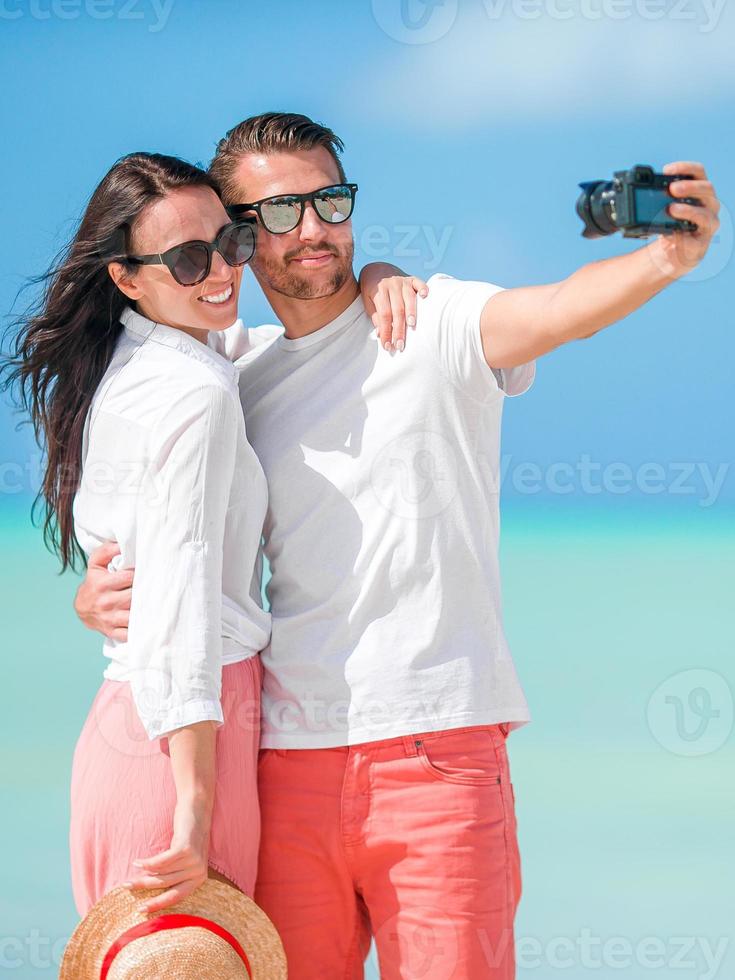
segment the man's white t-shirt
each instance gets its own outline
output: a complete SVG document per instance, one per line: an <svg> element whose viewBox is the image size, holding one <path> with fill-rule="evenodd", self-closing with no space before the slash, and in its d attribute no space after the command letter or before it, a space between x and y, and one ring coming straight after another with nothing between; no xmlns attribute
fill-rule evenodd
<svg viewBox="0 0 735 980"><path fill-rule="evenodd" d="M409 332L405 352L392 354L382 349L359 297L331 323L298 340L278 335L236 359L248 436L266 472L270 502L264 528L264 548L272 576L266 590L272 613L272 640L261 654L264 667L262 747L313 748L346 745L426 731L507 722L512 730L531 720L503 630L498 559L500 430L504 397L524 393L534 381L535 361L509 370L489 368L483 353L479 318L486 301L503 287L438 275L430 278L428 298L418 301L418 329ZM233 357L254 341L237 323L219 340Z"/></svg>

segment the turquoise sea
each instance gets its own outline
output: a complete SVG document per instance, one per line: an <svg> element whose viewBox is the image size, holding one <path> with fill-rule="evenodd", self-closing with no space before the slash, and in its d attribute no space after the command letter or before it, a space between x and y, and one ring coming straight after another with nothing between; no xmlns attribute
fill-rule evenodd
<svg viewBox="0 0 735 980"><path fill-rule="evenodd" d="M735 976L733 868L735 853L735 745L733 740L735 525L730 509L635 510L553 509L535 501L504 507L501 550L506 630L534 720L509 737L523 868L523 893L517 923L518 977L621 980L663 977L730 980ZM68 784L72 750L102 673L98 638L76 622L71 605L77 581L71 573L59 578L55 561L28 520L28 502L5 497L1 519L4 628L2 740L4 805L0 811L3 852L0 972L14 978L55 977L63 944L76 922L67 868Z"/></svg>

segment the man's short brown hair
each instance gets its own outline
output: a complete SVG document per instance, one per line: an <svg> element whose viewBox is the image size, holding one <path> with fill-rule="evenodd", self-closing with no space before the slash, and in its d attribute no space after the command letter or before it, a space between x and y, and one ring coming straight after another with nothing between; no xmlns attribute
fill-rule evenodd
<svg viewBox="0 0 735 980"><path fill-rule="evenodd" d="M238 162L241 156L248 153L272 153L311 149L322 146L329 152L336 164L341 182L347 181L344 170L338 155L345 149L342 140L330 129L301 114L270 112L248 118L231 129L218 143L216 153L210 165L209 172L218 185L225 204L244 203L239 201L242 191L238 188L235 176Z"/></svg>

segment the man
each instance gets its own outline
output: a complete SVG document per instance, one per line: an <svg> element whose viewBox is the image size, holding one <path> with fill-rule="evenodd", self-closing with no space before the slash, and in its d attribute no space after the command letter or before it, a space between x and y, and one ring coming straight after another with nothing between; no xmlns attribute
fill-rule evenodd
<svg viewBox="0 0 735 980"><path fill-rule="evenodd" d="M243 121L220 142L212 168L234 213L255 213L260 226L253 271L286 332L256 346L239 323L227 331L227 354L237 360L248 434L269 478L270 506L264 529L264 551L272 570L267 592L273 616L272 643L261 653L265 670L259 786L263 828L256 900L274 921L285 943L291 980L360 978L372 935L375 939L383 979L510 980L514 975L513 922L522 887L506 737L530 718L503 632L497 552L500 423L504 399L521 394L533 383L536 359L565 343L591 335L624 317L698 263L718 226L716 194L700 163L669 164L667 173L693 173L696 179L673 183L673 195L699 197L702 207L672 204L672 215L696 221L698 232L657 238L630 254L586 265L559 283L516 289L434 275L426 298L418 300L418 327L403 353L379 347L352 271L352 189L346 185L335 134L303 116L273 113ZM75 607L87 625L124 638L132 579L106 573L111 550L102 548L79 591Z"/></svg>

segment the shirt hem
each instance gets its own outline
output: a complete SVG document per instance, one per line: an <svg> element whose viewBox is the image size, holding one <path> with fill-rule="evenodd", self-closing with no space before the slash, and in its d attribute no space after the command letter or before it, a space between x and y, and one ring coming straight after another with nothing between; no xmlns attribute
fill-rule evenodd
<svg viewBox="0 0 735 980"><path fill-rule="evenodd" d="M366 742L376 742L418 733L427 733L474 725L507 723L509 732L528 724L532 719L527 709L515 707L507 707L484 712L472 712L440 719L432 718L422 718L412 719L410 726L403 725L393 726L381 730L371 729L351 729L347 732L319 733L304 732L281 734L270 732L262 732L260 748L289 749L308 749L329 748L359 744Z"/></svg>
<svg viewBox="0 0 735 980"><path fill-rule="evenodd" d="M108 680L126 683L130 681L128 668L117 661L111 661L105 668L103 672L103 679ZM234 657L223 656L221 663L222 667L231 665L251 658L260 654L260 650L253 650ZM109 657L109 654L103 654Z"/></svg>

